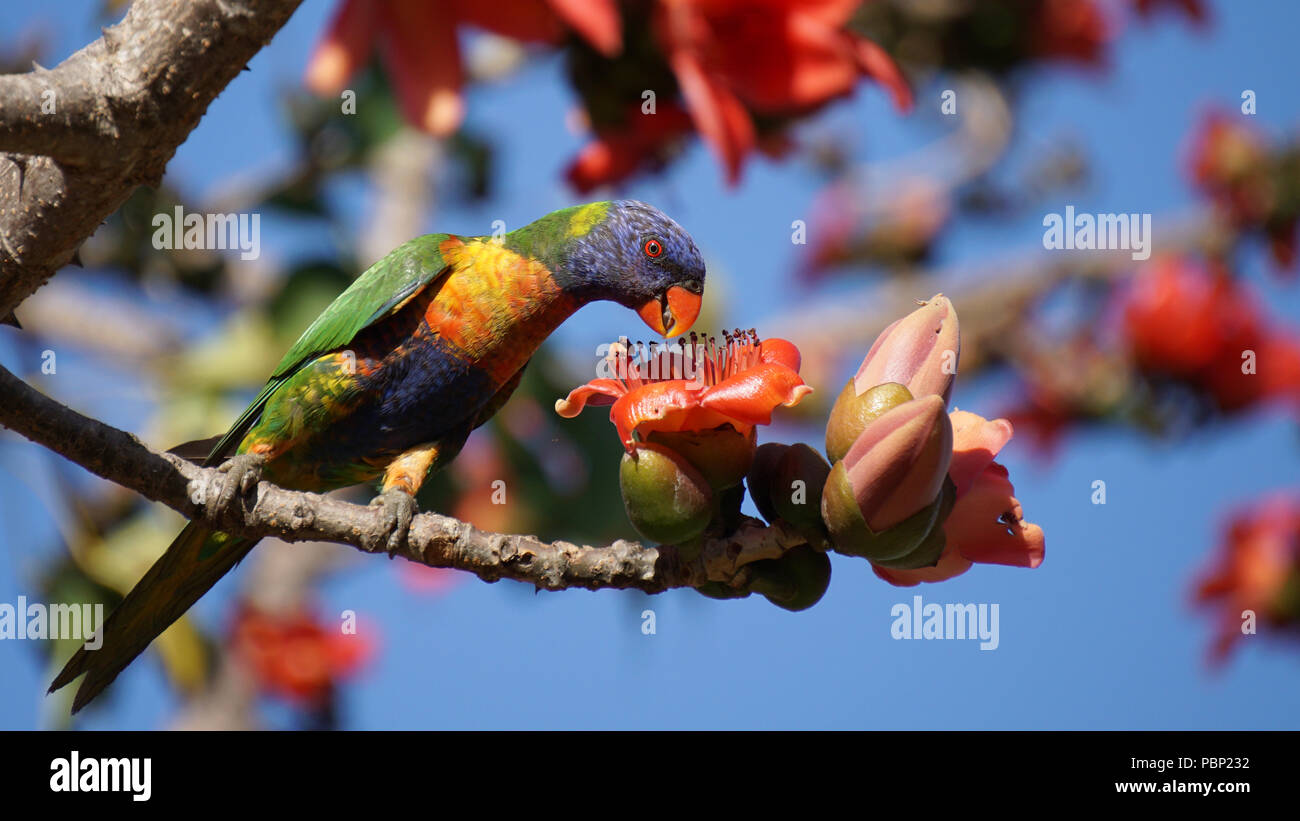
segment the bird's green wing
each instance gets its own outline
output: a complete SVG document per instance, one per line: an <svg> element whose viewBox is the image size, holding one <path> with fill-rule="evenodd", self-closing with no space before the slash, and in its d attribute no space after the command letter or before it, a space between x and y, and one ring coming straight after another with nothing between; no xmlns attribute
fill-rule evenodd
<svg viewBox="0 0 1300 821"><path fill-rule="evenodd" d="M406 301L445 273L447 268L440 249L449 234L431 234L416 238L400 246L370 267L321 313L283 357L264 387L207 456L205 466L219 463L256 422L269 397L305 363L320 355L347 345L363 330L396 311Z"/></svg>

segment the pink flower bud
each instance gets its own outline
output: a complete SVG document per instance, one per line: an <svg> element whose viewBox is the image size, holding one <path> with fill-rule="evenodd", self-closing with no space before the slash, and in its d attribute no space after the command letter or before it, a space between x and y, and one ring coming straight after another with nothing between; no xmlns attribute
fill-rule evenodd
<svg viewBox="0 0 1300 821"><path fill-rule="evenodd" d="M942 487L952 458L953 431L943 398L931 394L899 405L868 424L844 458L847 480L863 518L872 531L879 533L901 522L934 502Z"/></svg>
<svg viewBox="0 0 1300 821"><path fill-rule="evenodd" d="M904 384L915 398L938 394L946 404L950 397L960 351L960 337L956 312L947 297L938 294L907 316L893 323L878 336L863 361L854 379L856 392L860 395L876 385L892 382Z"/></svg>

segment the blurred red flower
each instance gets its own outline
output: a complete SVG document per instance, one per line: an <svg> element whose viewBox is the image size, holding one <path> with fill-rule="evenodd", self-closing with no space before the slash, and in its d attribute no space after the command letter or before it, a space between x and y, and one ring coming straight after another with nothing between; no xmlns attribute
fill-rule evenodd
<svg viewBox="0 0 1300 821"><path fill-rule="evenodd" d="M751 111L767 115L795 115L810 111L835 98L849 94L862 74L873 77L889 90L900 110L912 107L911 91L894 61L876 44L843 29L862 0L658 0L654 16L654 33L676 78L694 125L721 161L730 183L738 181L743 161L757 141Z"/></svg>
<svg viewBox="0 0 1300 821"><path fill-rule="evenodd" d="M1294 273L1298 216L1295 200L1294 159L1275 159L1263 136L1239 118L1218 110L1212 110L1202 118L1191 138L1187 164L1188 174L1197 187L1212 200L1229 224L1240 230L1258 230L1263 234L1277 269Z"/></svg>
<svg viewBox="0 0 1300 821"><path fill-rule="evenodd" d="M309 706L318 705L328 696L337 681L355 672L372 653L373 639L362 633L348 634L326 627L304 610L286 614L268 612L244 601L236 613L228 639L232 652L249 666L263 690Z"/></svg>
<svg viewBox="0 0 1300 821"><path fill-rule="evenodd" d="M1300 343L1293 334L1269 327L1256 304L1240 281L1188 259L1173 256L1154 259L1121 298L1123 332L1136 363L1143 370L1182 379L1206 391L1223 410L1235 410L1273 397L1300 396Z"/></svg>
<svg viewBox="0 0 1300 821"><path fill-rule="evenodd" d="M521 41L557 43L567 27L579 33L599 51L612 55L621 49L621 25L615 0L496 0L487 3L468 0L343 0L309 61L305 81L308 87L321 95L338 95L350 77L368 61L377 43L404 118L413 126L442 137L456 131L464 114L460 90L464 80L458 40L458 27L468 24Z"/></svg>
<svg viewBox="0 0 1300 821"><path fill-rule="evenodd" d="M1248 125L1220 110L1212 110L1201 119L1191 137L1187 163L1188 173L1194 183L1224 209L1233 220L1239 223L1252 223L1263 219L1271 208L1272 193L1266 177L1268 150L1261 135Z"/></svg>
<svg viewBox="0 0 1300 821"><path fill-rule="evenodd" d="M1226 351L1239 363L1241 351L1258 335L1259 321L1256 308L1245 296L1231 277L1210 272L1205 266L1183 257L1163 256L1149 263L1146 271L1139 273L1123 298L1123 328L1131 350L1139 365L1145 368L1181 377L1194 377L1222 360Z"/></svg>
<svg viewBox="0 0 1300 821"><path fill-rule="evenodd" d="M1212 663L1221 664L1241 637L1248 610L1255 614L1257 626L1290 631L1300 638L1300 497L1277 495L1232 515L1214 564L1196 587L1195 602L1220 611L1220 629L1210 649L1209 658Z"/></svg>
<svg viewBox="0 0 1300 821"><path fill-rule="evenodd" d="M1106 46L1115 35L1114 25L1106 18L1098 4L1092 0L1042 0L1037 9L1032 24L1032 42L1034 50L1042 56L1075 61L1094 67L1102 62Z"/></svg>
<svg viewBox="0 0 1300 821"><path fill-rule="evenodd" d="M625 123L615 128L602 128L596 130L596 139L586 145L568 167L566 177L577 191L586 193L601 185L613 183L627 178L643 168L663 160L673 144L692 131L691 118L684 109L672 102L658 104L655 114L642 114L639 105L630 106Z"/></svg>

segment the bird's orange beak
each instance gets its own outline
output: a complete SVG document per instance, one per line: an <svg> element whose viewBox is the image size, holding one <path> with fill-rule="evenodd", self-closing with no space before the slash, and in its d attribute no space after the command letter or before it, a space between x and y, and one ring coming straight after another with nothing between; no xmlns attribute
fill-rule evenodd
<svg viewBox="0 0 1300 821"><path fill-rule="evenodd" d="M654 298L638 309L638 313L646 324L657 333L667 338L672 338L689 330L696 320L700 312L702 304L702 296L691 292L680 286L672 286L667 290L664 302Z"/></svg>

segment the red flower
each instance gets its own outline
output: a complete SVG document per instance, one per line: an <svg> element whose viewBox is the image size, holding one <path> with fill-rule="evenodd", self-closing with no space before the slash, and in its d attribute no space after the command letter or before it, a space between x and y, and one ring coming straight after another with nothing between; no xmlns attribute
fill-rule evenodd
<svg viewBox="0 0 1300 821"><path fill-rule="evenodd" d="M699 431L728 425L747 436L757 424L769 424L774 407L795 405L812 390L799 376L800 357L797 348L786 340L775 338L760 341L753 332L726 335L726 345L718 346L713 338L699 342L693 332L689 343L682 341L676 346L652 347L650 361L641 363L638 350L615 344L607 361L613 368L614 377L593 379L556 402L556 412L567 418L575 417L587 405L611 405L610 417L626 450L631 453L637 448L633 433L643 438L652 431Z"/></svg>
<svg viewBox="0 0 1300 821"><path fill-rule="evenodd" d="M911 108L911 91L891 58L874 43L843 30L861 0L659 0L655 13L655 34L678 82L695 126L723 163L729 182L736 183L745 157L756 144L755 130L749 111L773 116L805 113L837 97L849 94L862 74L870 75L889 88L899 109Z"/></svg>
<svg viewBox="0 0 1300 821"><path fill-rule="evenodd" d="M1267 177L1268 151L1263 139L1255 130L1232 116L1216 110L1208 113L1201 120L1191 138L1187 166L1192 181L1226 211L1229 218L1238 224L1252 224L1263 220L1272 208L1273 192Z"/></svg>
<svg viewBox="0 0 1300 821"><path fill-rule="evenodd" d="M1033 21L1033 46L1038 53L1047 57L1077 61L1089 65L1096 65L1101 62L1106 44L1114 37L1113 27L1093 0L1041 0Z"/></svg>
<svg viewBox="0 0 1300 821"><path fill-rule="evenodd" d="M1134 359L1142 369L1180 378L1208 393L1223 410L1233 410L1275 397L1300 395L1300 341L1291 333L1268 327L1255 302L1239 281L1184 259L1168 257L1151 261L1149 271L1140 275L1122 298L1123 331ZM1246 368L1251 351L1254 356L1255 368Z"/></svg>
<svg viewBox="0 0 1300 821"><path fill-rule="evenodd" d="M373 642L362 634L348 634L328 629L304 611L284 615L267 612L245 602L236 613L229 640L233 652L249 666L263 689L306 705L317 705L329 695L336 681L354 672L371 653Z"/></svg>
<svg viewBox="0 0 1300 821"><path fill-rule="evenodd" d="M1147 271L1141 272L1123 298L1123 326L1132 354L1142 368L1188 378L1214 365L1227 349L1238 359L1241 351L1257 335L1259 322L1254 305L1247 301L1231 277L1212 275L1205 267L1179 257L1161 257L1149 263Z"/></svg>
<svg viewBox="0 0 1300 821"><path fill-rule="evenodd" d="M567 25L608 55L621 49L621 30L617 7L612 0L494 0L485 3L468 0L344 0L308 63L305 81L309 88L321 94L338 94L351 76L368 60L377 41L404 116L413 126L442 137L456 131L464 114L460 91L463 79L457 29L467 23L517 40L553 43L560 40Z"/></svg>
<svg viewBox="0 0 1300 821"><path fill-rule="evenodd" d="M1232 349L1225 352L1223 362L1206 373L1203 378L1203 386L1215 399L1220 408L1229 411L1276 399L1300 399L1300 338L1293 333L1271 330L1263 330L1249 348L1255 355L1255 367L1253 371L1243 370L1245 349Z"/></svg>
<svg viewBox="0 0 1300 821"><path fill-rule="evenodd" d="M672 103L660 104L655 114L642 114L639 105L630 106L627 124L617 129L602 129L597 131L597 138L583 148L566 171L567 180L580 192L585 193L599 186L624 180L643 168L663 159L672 143L691 132L691 120L685 110Z"/></svg>
<svg viewBox="0 0 1300 821"><path fill-rule="evenodd" d="M1204 577L1194 593L1197 603L1220 609L1220 631L1210 649L1210 662L1222 663L1241 635L1246 611L1254 611L1259 626L1288 629L1300 635L1300 498L1278 495L1232 516L1214 566Z"/></svg>
<svg viewBox="0 0 1300 821"><path fill-rule="evenodd" d="M1215 204L1230 224L1240 229L1262 231L1278 270L1287 271L1294 266L1297 225L1297 210L1288 192L1287 171L1280 169L1260 134L1237 118L1219 111L1212 111L1204 117L1191 138L1188 167L1192 180Z"/></svg>
<svg viewBox="0 0 1300 821"><path fill-rule="evenodd" d="M1040 527L1025 521L1006 468L993 460L1014 434L1011 424L1003 419L990 421L972 413L956 410L950 413L953 430L953 454L948 473L957 490L956 502L944 525L946 546L936 566L912 570L895 570L872 565L876 575L896 586L913 586L921 582L938 582L963 574L976 562L1035 568L1044 560L1045 536Z"/></svg>

